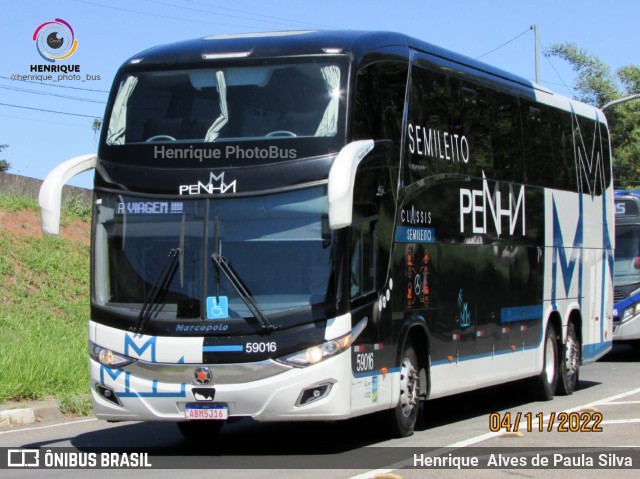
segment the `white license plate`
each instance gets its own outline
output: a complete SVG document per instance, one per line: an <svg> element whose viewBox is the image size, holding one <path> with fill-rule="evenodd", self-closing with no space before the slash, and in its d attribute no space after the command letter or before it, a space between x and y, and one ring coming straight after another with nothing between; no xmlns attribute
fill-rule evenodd
<svg viewBox="0 0 640 479"><path fill-rule="evenodd" d="M228 406L219 404L215 405L208 404L206 405L197 404L195 405L187 404L185 408L185 418L189 420L224 420L228 419Z"/></svg>

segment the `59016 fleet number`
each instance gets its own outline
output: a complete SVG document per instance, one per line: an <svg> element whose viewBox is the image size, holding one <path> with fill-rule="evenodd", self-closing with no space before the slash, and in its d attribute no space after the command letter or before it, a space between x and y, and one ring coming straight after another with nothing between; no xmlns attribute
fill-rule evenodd
<svg viewBox="0 0 640 479"><path fill-rule="evenodd" d="M374 352L369 352L367 353L360 353L356 355L356 372L372 371L374 368Z"/></svg>
<svg viewBox="0 0 640 479"><path fill-rule="evenodd" d="M245 344L245 352L250 354L263 353L273 353L277 351L277 342L250 342Z"/></svg>

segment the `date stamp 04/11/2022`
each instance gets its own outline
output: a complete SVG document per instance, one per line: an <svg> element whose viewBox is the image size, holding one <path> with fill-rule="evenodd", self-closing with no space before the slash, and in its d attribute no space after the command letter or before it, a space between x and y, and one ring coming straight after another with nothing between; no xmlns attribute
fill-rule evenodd
<svg viewBox="0 0 640 479"><path fill-rule="evenodd" d="M552 412L546 415L541 412L535 414L531 412L524 413L520 412L491 413L489 416L489 428L491 432L550 432L554 431L561 432L602 432L601 424L603 419L602 413L595 411L578 411L574 412Z"/></svg>

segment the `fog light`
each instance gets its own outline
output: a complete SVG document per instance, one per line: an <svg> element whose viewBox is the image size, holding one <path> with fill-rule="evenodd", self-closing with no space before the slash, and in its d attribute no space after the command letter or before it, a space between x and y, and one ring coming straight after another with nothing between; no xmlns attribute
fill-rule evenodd
<svg viewBox="0 0 640 479"><path fill-rule="evenodd" d="M95 387L98 394L108 401L113 403L119 406L123 406L122 405L116 393L111 389L103 385L96 383Z"/></svg>
<svg viewBox="0 0 640 479"><path fill-rule="evenodd" d="M328 395L332 386L331 382L318 385L308 388L304 389L301 393L296 403L296 406L303 406L309 404L325 397Z"/></svg>

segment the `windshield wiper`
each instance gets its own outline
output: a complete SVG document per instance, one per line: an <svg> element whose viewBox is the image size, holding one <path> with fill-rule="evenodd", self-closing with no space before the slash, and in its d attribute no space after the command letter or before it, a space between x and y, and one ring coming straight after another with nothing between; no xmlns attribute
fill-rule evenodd
<svg viewBox="0 0 640 479"><path fill-rule="evenodd" d="M173 248L169 250L168 257L150 292L146 297L138 316L137 322L133 330L140 334L144 332L152 315L157 313L161 305L162 296L165 294L176 271L181 253L181 248Z"/></svg>
<svg viewBox="0 0 640 479"><path fill-rule="evenodd" d="M266 318L259 308L253 297L244 283L237 274L226 257L223 256L216 252L211 255L211 259L217 267L217 270L223 272L256 319L259 322L263 332L270 333L276 329L274 325Z"/></svg>
<svg viewBox="0 0 640 479"><path fill-rule="evenodd" d="M180 287L183 288L184 278L184 252L186 221L186 216L184 212L182 215L180 235L179 240L179 247L170 249L167 260L164 265L153 286L142 305L136 324L132 329L141 335L146 329L152 315L157 313L160 307L162 298L166 293L177 268L179 268L179 275Z"/></svg>

